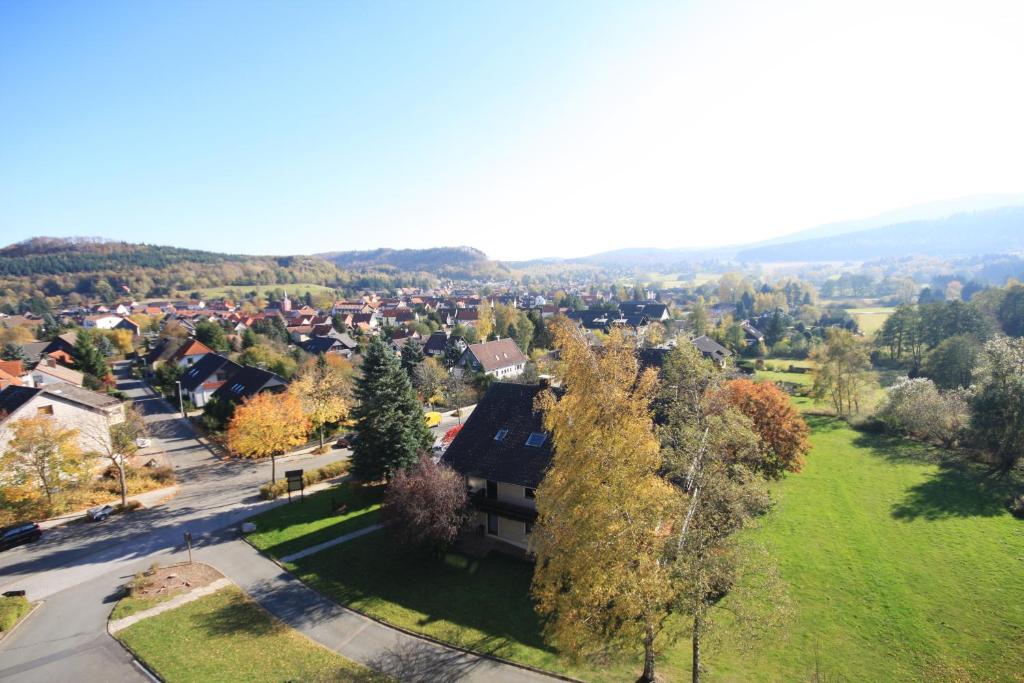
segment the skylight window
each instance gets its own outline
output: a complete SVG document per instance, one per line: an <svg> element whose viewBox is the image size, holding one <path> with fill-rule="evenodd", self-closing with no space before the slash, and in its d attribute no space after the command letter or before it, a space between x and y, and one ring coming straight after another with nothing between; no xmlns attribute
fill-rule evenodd
<svg viewBox="0 0 1024 683"><path fill-rule="evenodd" d="M508 433L509 429L499 429L495 435L494 440L497 441L504 441Z"/></svg>
<svg viewBox="0 0 1024 683"><path fill-rule="evenodd" d="M527 440L525 445L529 447L541 447L545 443L547 436L545 433L535 432L531 433Z"/></svg>

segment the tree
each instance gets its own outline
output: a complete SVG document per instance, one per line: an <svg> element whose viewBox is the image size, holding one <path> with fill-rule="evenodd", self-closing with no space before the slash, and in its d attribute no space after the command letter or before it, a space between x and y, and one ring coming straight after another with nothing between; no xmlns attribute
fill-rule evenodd
<svg viewBox="0 0 1024 683"><path fill-rule="evenodd" d="M402 548L427 548L438 552L449 546L469 521L470 517L465 479L448 466L434 462L429 456L421 455L419 461L411 469L397 471L386 491L381 512L381 521Z"/></svg>
<svg viewBox="0 0 1024 683"><path fill-rule="evenodd" d="M799 472L803 463L802 457L811 449L808 440L809 429L805 421L793 407L788 397L772 382L755 383L743 378L727 382L722 389L724 397L730 404L751 420L754 432L759 436L762 455L753 469L767 479L780 479L785 472Z"/></svg>
<svg viewBox="0 0 1024 683"><path fill-rule="evenodd" d="M211 321L205 320L196 324L195 329L195 339L217 352L225 352L229 350L229 346L224 329L219 323Z"/></svg>
<svg viewBox="0 0 1024 683"><path fill-rule="evenodd" d="M532 589L537 609L544 620L544 635L569 656L600 652L629 651L642 642L645 651L643 681L655 680L655 639L663 629L675 595L670 567L662 562L682 500L673 488L658 475L661 458L648 407L657 381L652 369L639 376L635 350L618 329L614 331L598 356L572 325L564 321L555 326L556 347L561 355L565 391L558 401L550 391L540 396L544 427L551 435L554 451L550 468L535 494L538 517L532 545L536 558Z"/></svg>
<svg viewBox="0 0 1024 683"><path fill-rule="evenodd" d="M24 362L27 361L27 357L22 348L19 344L12 342L6 342L3 346L0 352L0 360L19 360Z"/></svg>
<svg viewBox="0 0 1024 683"><path fill-rule="evenodd" d="M655 321L649 324L644 339L644 346L649 347L657 347L665 342L667 336L665 327L661 322Z"/></svg>
<svg viewBox="0 0 1024 683"><path fill-rule="evenodd" d="M976 338L964 335L956 335L943 341L927 355L921 369L921 374L932 379L939 388L946 390L970 386L973 378L973 372L980 350L981 344Z"/></svg>
<svg viewBox="0 0 1024 683"><path fill-rule="evenodd" d="M38 416L16 420L11 427L14 435L0 461L0 471L6 483L17 485L30 484L39 490L46 498L48 505L52 507L54 496L88 473L88 458L83 453L78 441L79 433L77 429L61 427L51 416Z"/></svg>
<svg viewBox="0 0 1024 683"><path fill-rule="evenodd" d="M494 322L492 313L492 309L487 299L483 299L480 304L477 310L478 314L478 319L475 328L476 333L480 341L487 341L494 330Z"/></svg>
<svg viewBox="0 0 1024 683"><path fill-rule="evenodd" d="M947 447L954 445L968 423L969 413L966 391L954 388L941 393L934 382L925 378L903 378L886 390L886 399L876 415L892 429L926 441L937 440Z"/></svg>
<svg viewBox="0 0 1024 683"><path fill-rule="evenodd" d="M271 458L272 468L271 482L276 482L276 456L305 443L309 428L308 420L303 412L300 400L292 393L277 394L263 392L245 400L236 408L228 426L228 448L234 455L254 459Z"/></svg>
<svg viewBox="0 0 1024 683"><path fill-rule="evenodd" d="M374 481L382 478L391 479L395 473L408 468L417 462L420 452L429 448L433 441L432 434L426 426L421 408L408 377L395 356L382 340L374 336L364 356L361 375L356 386L357 405L353 413L357 438L352 454L353 473L356 477L368 481Z"/></svg>
<svg viewBox="0 0 1024 683"><path fill-rule="evenodd" d="M123 406L124 412L123 419L116 423L107 425L99 423L87 428L83 435L91 449L98 455L109 460L112 466L117 470L122 506L127 505L127 490L126 475L127 459L138 451L137 440L146 435L146 427L142 415L129 403Z"/></svg>
<svg viewBox="0 0 1024 683"><path fill-rule="evenodd" d="M444 395L447 406L451 408L460 408L472 399L470 397L472 390L471 386L466 382L463 372L455 371L449 373L444 383Z"/></svg>
<svg viewBox="0 0 1024 683"><path fill-rule="evenodd" d="M985 344L980 355L980 361L975 373L976 389L970 401L971 427L974 442L994 458L997 470L1002 474L1009 473L1024 456L1024 338L996 337Z"/></svg>
<svg viewBox="0 0 1024 683"><path fill-rule="evenodd" d="M1004 333L1013 337L1024 337L1024 285L1016 284L1008 287L996 314L997 319Z"/></svg>
<svg viewBox="0 0 1024 683"><path fill-rule="evenodd" d="M77 368L82 372L97 378L104 378L109 372L106 359L94 343L93 335L83 330L79 330L76 339L71 355Z"/></svg>
<svg viewBox="0 0 1024 683"><path fill-rule="evenodd" d="M343 365L341 358L333 363L322 353L311 363L307 365L290 387L290 391L299 397L303 412L309 421L311 428L318 432L320 450L324 445L324 425L339 422L347 416L350 408L350 391L351 385L349 369Z"/></svg>
<svg viewBox="0 0 1024 683"><path fill-rule="evenodd" d="M829 400L837 415L846 416L859 412L861 397L870 384L870 360L864 343L847 330L839 328L828 329L825 343L810 355L816 364L814 375L813 393L816 398Z"/></svg>
<svg viewBox="0 0 1024 683"><path fill-rule="evenodd" d="M691 309L689 317L687 319L688 325L692 333L696 337L707 334L708 324L708 314L702 297L699 297Z"/></svg>
<svg viewBox="0 0 1024 683"><path fill-rule="evenodd" d="M410 339L401 347L401 365L403 369L411 377L415 367L425 359L422 346L416 339Z"/></svg>
<svg viewBox="0 0 1024 683"><path fill-rule="evenodd" d="M414 368L412 374L412 384L426 403L429 401L440 392L449 374L435 358L430 357L425 359Z"/></svg>

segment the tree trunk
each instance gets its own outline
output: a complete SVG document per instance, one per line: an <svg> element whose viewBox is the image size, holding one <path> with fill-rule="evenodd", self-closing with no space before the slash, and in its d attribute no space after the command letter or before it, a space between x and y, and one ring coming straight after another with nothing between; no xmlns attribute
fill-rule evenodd
<svg viewBox="0 0 1024 683"><path fill-rule="evenodd" d="M319 429L319 447L321 451L324 446L324 428L322 424Z"/></svg>
<svg viewBox="0 0 1024 683"><path fill-rule="evenodd" d="M700 683L701 678L700 663L700 643L702 624L700 609L695 612L692 634L692 683Z"/></svg>
<svg viewBox="0 0 1024 683"><path fill-rule="evenodd" d="M272 484L276 482L276 455L271 454L272 466L272 477L271 482Z"/></svg>
<svg viewBox="0 0 1024 683"><path fill-rule="evenodd" d="M643 672L636 683L653 683L656 681L655 668L655 659L654 642L655 636L653 627L648 624L644 640L645 655Z"/></svg>

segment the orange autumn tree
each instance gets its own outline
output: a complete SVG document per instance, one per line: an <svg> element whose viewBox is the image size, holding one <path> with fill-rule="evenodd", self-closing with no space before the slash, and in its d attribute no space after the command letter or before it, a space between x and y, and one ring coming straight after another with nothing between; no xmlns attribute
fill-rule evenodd
<svg viewBox="0 0 1024 683"><path fill-rule="evenodd" d="M808 440L809 429L805 421L793 407L787 395L771 382L756 383L746 379L737 379L727 383L720 389L725 399L752 421L754 430L761 442L762 457L757 464L758 471L767 478L778 479L786 472L799 472L803 464L803 455L807 453L810 447Z"/></svg>
<svg viewBox="0 0 1024 683"><path fill-rule="evenodd" d="M234 455L254 459L271 458L272 466L271 482L276 481L276 456L305 443L309 430L309 422L304 413L301 401L293 393L275 394L264 392L246 400L236 409L228 427L228 448Z"/></svg>

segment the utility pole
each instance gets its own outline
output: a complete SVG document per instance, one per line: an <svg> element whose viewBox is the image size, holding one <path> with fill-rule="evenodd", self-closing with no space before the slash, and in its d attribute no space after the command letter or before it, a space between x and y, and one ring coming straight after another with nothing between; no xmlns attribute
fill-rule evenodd
<svg viewBox="0 0 1024 683"><path fill-rule="evenodd" d="M183 407L183 399L182 388L180 380L177 380L176 383L178 391L179 407L181 414L183 418L187 417Z"/></svg>

